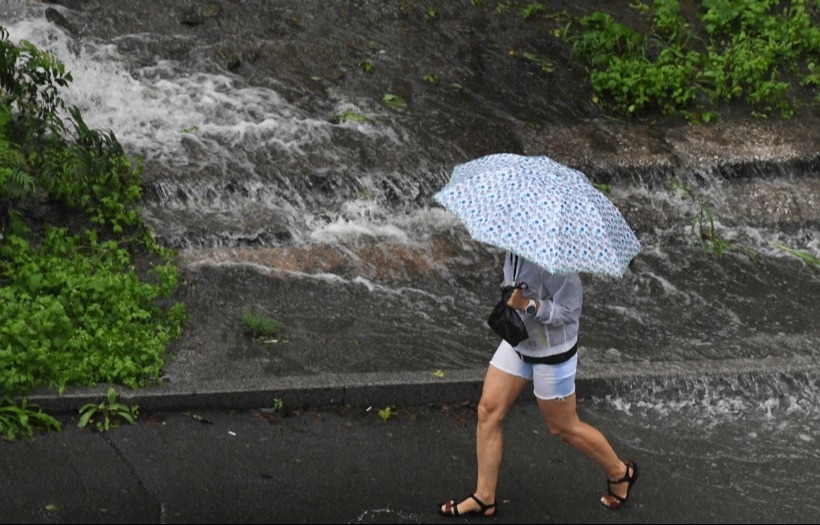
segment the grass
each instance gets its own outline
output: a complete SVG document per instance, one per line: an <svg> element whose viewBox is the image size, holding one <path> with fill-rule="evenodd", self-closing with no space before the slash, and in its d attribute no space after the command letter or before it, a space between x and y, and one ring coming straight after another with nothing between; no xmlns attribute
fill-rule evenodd
<svg viewBox="0 0 820 525"><path fill-rule="evenodd" d="M258 312L247 311L243 313L242 321L244 333L258 340L276 337L279 333L281 329L280 324Z"/></svg>
<svg viewBox="0 0 820 525"><path fill-rule="evenodd" d="M807 252L802 251L791 248L780 243L775 243L775 246L787 252L803 261L806 265L815 268L820 268L820 258L817 257Z"/></svg>

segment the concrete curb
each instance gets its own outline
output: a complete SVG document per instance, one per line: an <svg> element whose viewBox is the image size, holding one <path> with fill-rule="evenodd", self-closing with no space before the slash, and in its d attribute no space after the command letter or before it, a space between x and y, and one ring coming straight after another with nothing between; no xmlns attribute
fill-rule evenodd
<svg viewBox="0 0 820 525"><path fill-rule="evenodd" d="M141 411L180 411L214 409L239 410L274 406L275 400L281 400L284 408L340 406L346 405L366 407L439 405L466 402L478 403L485 371L481 369L449 370L440 378L427 371L253 378L192 384L182 383L157 385L134 391L117 387L118 400L129 405L137 405ZM745 359L731 359L716 361L649 362L633 363L582 363L576 379L578 394L580 398L615 396L622 392L648 387L655 391L694 381L734 382L741 378L762 378L820 371L820 361L813 357L794 356L789 358ZM105 399L108 385L98 385L91 388L69 388L61 395L41 389L29 396L29 402L54 415L77 412L86 403L98 404Z"/></svg>

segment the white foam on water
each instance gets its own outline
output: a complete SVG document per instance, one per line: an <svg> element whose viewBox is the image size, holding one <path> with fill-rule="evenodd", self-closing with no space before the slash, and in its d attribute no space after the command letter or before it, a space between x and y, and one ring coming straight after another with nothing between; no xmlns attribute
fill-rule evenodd
<svg viewBox="0 0 820 525"><path fill-rule="evenodd" d="M338 218L337 220L311 232L311 237L314 241L322 243L331 243L349 241L354 238L370 238L388 240L391 242L406 243L408 239L406 232L391 224L383 224L365 223Z"/></svg>
<svg viewBox="0 0 820 525"><path fill-rule="evenodd" d="M425 242L427 229L418 227L423 223L435 229L448 226L432 215L430 221L395 216L395 210L380 209L376 201L359 200L345 203L339 215L323 223L298 214L304 206L297 191L284 196L269 192L255 157L261 155L268 159L296 160L301 168L318 174L328 170L347 171L340 147L333 143L333 129L336 125L366 138L367 143L382 140L398 146L409 139L387 124L373 101L345 101L343 93L328 93L337 99L332 110L337 116L347 111L368 117L363 123L352 120L339 124L313 117L285 100L273 89L243 85L240 79L226 75L189 71L190 65L165 60L134 68L128 65L115 44L75 39L41 16L33 16L8 26L11 41L27 40L52 53L64 63L75 79L63 93L67 103L79 106L84 118L91 128L112 130L128 151L162 165L164 170L213 166L218 173L236 173L242 176L245 192L229 194L209 180L198 182L190 178L176 183L159 180L164 210L198 208L207 216L208 212L227 212L240 233L246 230L244 223L248 201L266 205L275 210L292 210L276 215L292 217L293 238L312 242L355 241L371 239L414 244ZM682 219L697 212L697 202L681 189L618 186L612 198L625 204L635 200L665 211L670 221L656 223L653 236L691 240L691 219ZM757 227L735 226L715 216L715 226L723 237L776 257L793 257L775 246L775 240L795 249L796 243L782 234ZM644 254L666 257L651 238L642 240ZM711 181L715 203L726 201L720 181ZM379 188L368 173L360 175L364 187ZM819 236L813 232L809 240L817 253ZM184 201L177 200L178 188L189 198ZM674 293L668 283L661 283L667 293ZM132 40L151 36L129 35Z"/></svg>
<svg viewBox="0 0 820 525"><path fill-rule="evenodd" d="M618 200L623 206L635 201L640 207L658 210L660 219L652 224L651 238L643 240L644 254L665 255L651 251L654 242L665 243L665 238L697 245L697 234L702 231L709 233L713 230L718 238L730 244L729 250L756 252L770 257L781 258L793 257L777 245L779 244L808 253L820 257L820 231L812 227L802 227L798 232L786 231L777 225L769 226L762 224L760 217L752 225L746 215L738 216L732 215L738 210L742 213L748 210L731 206L727 203L733 195L739 191L739 187L728 183L714 175L701 173L700 177L704 178L703 186L682 189L674 186L655 188L642 185L618 188ZM764 181L747 182L760 187L759 192L772 185L789 188L790 180ZM768 218L774 220L775 214Z"/></svg>
<svg viewBox="0 0 820 525"><path fill-rule="evenodd" d="M21 18L27 16L30 6L31 0L3 0L0 4L0 24L7 28L16 23Z"/></svg>
<svg viewBox="0 0 820 525"><path fill-rule="evenodd" d="M340 101L334 111L349 111L369 116L365 122L349 121L339 124L311 117L302 110L290 104L272 89L241 85L240 80L228 76L186 70L189 66L165 60L137 68L130 68L114 44L103 44L87 39L77 41L41 16L14 23L9 27L10 41L28 40L39 48L53 53L73 76L73 82L61 93L67 104L79 107L86 123L93 129L112 130L128 152L159 165L173 177L173 169L213 167L216 173L233 173L241 178L241 192L227 192L212 179L200 180L190 177L158 180L156 185L163 211L197 209L203 218L220 213L221 230L234 224L240 239L259 227L248 223L248 217L258 216L253 207L264 205L275 211L274 216L287 223L295 241L329 242L365 239L388 239L392 242L409 243L410 236L375 201L361 200L345 203L338 217L332 217L329 223L313 220L298 192L273 192L260 170L268 169L253 160L260 154L272 165L295 161L297 167L318 174L331 170L346 171L339 146L332 143L332 126L348 128L359 134L399 144L402 140L390 126L385 126L378 116L356 104ZM362 173L361 178L366 185L370 175Z"/></svg>
<svg viewBox="0 0 820 525"><path fill-rule="evenodd" d="M315 224L310 234L312 241L322 243L345 243L361 240L375 240L418 247L429 246L428 241L431 234L449 232L455 229L465 236L469 235L461 222L451 213L440 208L425 208L409 210L405 213L385 209L378 202L366 199L359 199L344 203L340 214L335 220L325 224Z"/></svg>
<svg viewBox="0 0 820 525"><path fill-rule="evenodd" d="M287 102L273 89L241 85L237 79L224 75L188 71L183 65L170 61L160 61L148 66L131 69L120 55L115 44L101 44L85 39L78 44L61 29L41 18L20 21L9 28L10 41L28 40L40 49L51 52L72 74L73 82L61 93L67 104L79 107L86 122L93 129L112 130L123 145L141 157L171 166L184 166L194 161L183 146L183 138L194 139L204 144L208 163L219 163L223 157L237 158L237 148L248 151L272 149L289 156L304 156L306 148L329 142L329 122L312 118L303 111ZM253 163L246 163L247 168L252 171Z"/></svg>
<svg viewBox="0 0 820 525"><path fill-rule="evenodd" d="M757 454L770 455L774 449L779 456L792 458L820 457L820 453L814 449L807 449L806 445L820 441L820 410L818 406L817 377L809 378L804 388L796 392L789 386L775 380L755 381L733 384L727 384L706 378L684 385L679 382L648 388L624 389L617 398L593 399L594 404L605 404L614 410L639 420L653 421L652 426L672 434L682 430L688 438L708 441L719 435L727 450L715 451L715 455L730 454L738 459L753 460ZM732 451L734 442L744 445Z"/></svg>
<svg viewBox="0 0 820 525"><path fill-rule="evenodd" d="M344 100L344 93L327 91L332 110L327 115L313 116L288 102L273 89L245 85L238 77L193 71L190 64L156 60L148 65L130 66L116 44L74 39L39 15L9 25L11 41L29 40L39 47L53 51L75 76L65 100L80 107L90 127L112 129L126 148L162 166L154 187L159 196L145 212L153 227L182 246L200 248L206 253L212 248L226 252L238 246L249 249L241 253L261 271L273 271L250 252L256 247L317 245L316 258L321 258L323 245L338 247L349 260L338 267L355 267L363 244L377 244L376 253L386 244L420 249L411 255L425 262L442 236L464 253L473 252L477 244L454 215L439 208L426 209L417 200L420 185L429 190L433 183L444 185L450 174L446 166L425 166L424 154L404 161L400 156L413 157L412 150L392 147L413 144L407 128L390 126L390 113L373 100ZM699 209L697 201L680 190L626 184L616 186L612 199L621 206L647 209L657 220L646 220L640 238L644 250L636 264L632 297L653 294L644 306L623 300L606 310L607 316L651 331L645 337L664 351L668 348L684 355L714 338L720 327L694 336L688 329L680 341L667 328L671 308L720 302L720 323L736 326L742 306L721 297L705 298L687 289L676 270L699 256L690 229ZM722 237L777 257L794 257L773 244L774 239L787 246L820 248L820 234L809 230L794 234L746 224L718 209L715 225ZM380 168L390 173L359 172L357 165L355 146L362 146L377 155L384 146L393 148L401 168ZM717 193L708 206L725 206L727 185L707 178L708 189ZM345 201L331 191L338 181L348 193L359 183L366 195ZM364 122L333 123L331 117L349 111L368 116ZM354 271L344 278L330 274L310 274L310 278L350 282L358 277ZM307 185L294 188L303 176L328 185L317 192ZM133 46L150 35L124 35ZM598 288L605 293L618 284L607 280ZM404 278L404 270L399 263L391 271ZM730 344L747 341L732 332ZM311 268L321 273L325 267L316 262ZM622 290L610 294L619 301ZM603 349L615 344L602 342Z"/></svg>

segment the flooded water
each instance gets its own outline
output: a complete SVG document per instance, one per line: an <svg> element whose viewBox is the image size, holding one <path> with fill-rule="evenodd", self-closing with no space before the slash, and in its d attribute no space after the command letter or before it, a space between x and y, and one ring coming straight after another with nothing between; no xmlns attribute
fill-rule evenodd
<svg viewBox="0 0 820 525"><path fill-rule="evenodd" d="M207 3L213 9L192 20L187 2L91 1L50 3L16 1L0 3L0 21L14 41L27 40L58 55L75 77L65 100L80 107L89 126L113 130L128 152L145 161L144 217L162 242L177 249L186 281L179 294L189 307L192 325L173 349L167 379L220 373L220 366L199 369L198 364L223 363L238 375L295 375L484 367L497 341L484 322L499 293L501 253L472 241L461 223L431 200L458 162L499 151L549 155L612 187L609 196L632 226L644 249L621 280L586 274L580 352L586 363L669 363L672 368L710 361L718 371L726 363L776 359L814 363L820 356L820 274L785 248L820 255L820 217L816 127L793 135L810 145L808 156L786 136L739 136L727 127L716 141L700 128L621 133L621 123L604 120L568 78L552 77L507 63L509 48L535 42L531 33L500 32L493 46L496 18L485 10L459 14L443 6L438 25L389 3L268 2ZM758 382L718 388L712 379L679 391L680 396L644 403L640 398L611 401L621 410L648 413L671 424L697 417L710 418L697 438L709 442L709 427L733 436L713 453L739 453L737 442L776 446L787 432L793 445L782 453L790 458L818 439L817 374L758 377ZM251 343L241 334L241 314L255 309L281 322L285 335L275 346ZM727 243L722 254L711 244L701 247L704 231ZM397 95L409 103L406 110L385 104L385 95ZM742 428L747 416L758 420L757 431Z"/></svg>

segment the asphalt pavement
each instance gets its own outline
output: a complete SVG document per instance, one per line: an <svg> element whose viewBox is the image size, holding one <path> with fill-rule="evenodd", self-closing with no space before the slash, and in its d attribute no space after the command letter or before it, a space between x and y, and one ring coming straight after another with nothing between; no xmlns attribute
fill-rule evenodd
<svg viewBox="0 0 820 525"><path fill-rule="evenodd" d="M597 503L605 488L604 476L590 460L546 432L531 394L525 394L509 415L506 425L504 461L500 478L497 515L492 518L448 518L437 515L438 502L466 496L474 489L476 404L480 393L482 370L447 371L444 376L420 373L276 378L202 385L167 385L123 394L121 401L140 407L138 421L103 432L77 426L79 405L103 400L105 387L69 390L61 396L40 393L30 401L59 414L64 429L0 444L2 459L0 523L446 523L457 521L516 523L815 523L820 519L815 484L792 483L803 472L816 480L817 461L763 457L757 465L741 454L718 457L708 452L713 443L665 431L650 421L613 410L611 404L593 402L655 376L762 373L759 363L736 360L721 368L710 362L678 369L668 363L593 368L581 366L577 383L581 418L602 430L622 458L636 460L642 473L625 508L613 512ZM787 479L770 474L779 467L797 471ZM792 363L788 366L817 369L817 363Z"/></svg>

